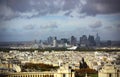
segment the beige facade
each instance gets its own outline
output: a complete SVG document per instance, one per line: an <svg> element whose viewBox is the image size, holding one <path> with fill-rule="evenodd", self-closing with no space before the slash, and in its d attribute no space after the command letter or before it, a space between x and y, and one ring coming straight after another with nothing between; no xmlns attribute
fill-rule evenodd
<svg viewBox="0 0 120 77"><path fill-rule="evenodd" d="M70 69L62 67L56 71L52 72L54 71L50 72L52 71L46 72L20 72L10 73L10 72L5 74L8 75L5 77L75 77L74 72L73 73Z"/></svg>
<svg viewBox="0 0 120 77"><path fill-rule="evenodd" d="M99 71L98 76L99 77L120 77L120 69L119 69L114 65L110 64L106 64L108 65L103 66L103 68Z"/></svg>

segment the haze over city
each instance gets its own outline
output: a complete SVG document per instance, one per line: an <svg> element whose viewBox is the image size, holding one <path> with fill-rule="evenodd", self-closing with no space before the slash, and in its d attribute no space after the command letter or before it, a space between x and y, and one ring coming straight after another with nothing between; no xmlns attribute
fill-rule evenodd
<svg viewBox="0 0 120 77"><path fill-rule="evenodd" d="M119 23L120 17L120 8L119 3L120 5L120 0L0 0L0 41L29 41L37 39L37 40L44 39L45 39L50 36L56 36L59 38L67 37L68 38L72 36L73 35L78 38L82 36L83 35L96 35L98 32L99 36L100 34L101 40L120 40L119 31L120 33L120 21Z"/></svg>

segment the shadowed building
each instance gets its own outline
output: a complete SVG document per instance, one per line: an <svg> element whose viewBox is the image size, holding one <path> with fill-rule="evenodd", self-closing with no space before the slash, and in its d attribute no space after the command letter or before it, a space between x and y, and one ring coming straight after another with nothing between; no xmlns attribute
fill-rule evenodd
<svg viewBox="0 0 120 77"><path fill-rule="evenodd" d="M71 44L72 46L76 46L77 42L77 39L73 36L71 36Z"/></svg>
<svg viewBox="0 0 120 77"><path fill-rule="evenodd" d="M94 37L95 36L89 35L88 40L88 46L95 46L95 42Z"/></svg>
<svg viewBox="0 0 120 77"><path fill-rule="evenodd" d="M88 40L86 35L82 35L84 36L80 37L80 46L82 47L86 47L88 44Z"/></svg>

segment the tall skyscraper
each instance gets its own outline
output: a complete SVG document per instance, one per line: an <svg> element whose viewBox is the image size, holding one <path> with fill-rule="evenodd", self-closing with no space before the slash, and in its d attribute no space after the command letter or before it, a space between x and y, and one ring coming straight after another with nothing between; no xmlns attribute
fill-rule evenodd
<svg viewBox="0 0 120 77"><path fill-rule="evenodd" d="M53 42L52 40L53 45L52 43L53 47L57 47L57 37L53 37Z"/></svg>
<svg viewBox="0 0 120 77"><path fill-rule="evenodd" d="M86 35L82 35L84 36L80 37L80 46L82 47L86 47L88 43L88 40Z"/></svg>
<svg viewBox="0 0 120 77"><path fill-rule="evenodd" d="M71 36L71 45L76 46L77 43L77 39L73 36Z"/></svg>
<svg viewBox="0 0 120 77"><path fill-rule="evenodd" d="M100 36L98 34L97 32L95 42L96 42L96 46L100 46Z"/></svg>
<svg viewBox="0 0 120 77"><path fill-rule="evenodd" d="M90 35L89 34L88 41L88 46L95 46L95 41L94 36Z"/></svg>
<svg viewBox="0 0 120 77"><path fill-rule="evenodd" d="M50 35L47 40L48 44L51 45L52 45L53 39Z"/></svg>

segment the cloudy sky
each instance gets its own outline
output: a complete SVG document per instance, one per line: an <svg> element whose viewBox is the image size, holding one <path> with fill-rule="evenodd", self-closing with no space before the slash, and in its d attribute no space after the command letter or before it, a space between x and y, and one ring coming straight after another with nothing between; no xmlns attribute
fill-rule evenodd
<svg viewBox="0 0 120 77"><path fill-rule="evenodd" d="M90 35L88 34L95 35L96 35L97 32L100 36L102 41L103 40L120 40L120 8L119 3L120 5L120 0L0 0L0 41L26 41L33 40L38 39L36 40L43 39L47 39L48 36L56 36L59 38L64 38L64 37L68 38L73 35L77 37L78 38L83 35Z"/></svg>

